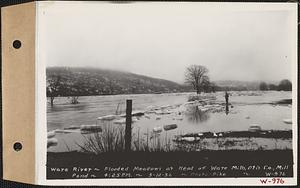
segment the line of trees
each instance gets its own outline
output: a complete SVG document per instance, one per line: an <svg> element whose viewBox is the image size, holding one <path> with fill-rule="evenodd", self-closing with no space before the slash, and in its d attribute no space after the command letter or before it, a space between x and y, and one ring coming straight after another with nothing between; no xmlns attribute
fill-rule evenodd
<svg viewBox="0 0 300 188"><path fill-rule="evenodd" d="M190 66L186 68L185 77L185 83L193 87L197 94L199 94L202 92L211 92L229 90L234 90L238 91L245 90L249 90L247 89L249 88L240 86L236 87L221 87L210 81L208 74L208 70L205 66L199 65L190 65ZM259 89L262 90L266 90L287 91L291 91L292 89L292 84L288 79L284 79L283 81L282 79L278 85L272 84L268 84L265 82L261 82L259 85Z"/></svg>
<svg viewBox="0 0 300 188"><path fill-rule="evenodd" d="M287 80L289 79L283 79L285 80L281 80L278 85L272 84L268 84L265 82L261 82L259 86L259 89L263 91L269 90L282 91L292 91L292 85L291 81Z"/></svg>

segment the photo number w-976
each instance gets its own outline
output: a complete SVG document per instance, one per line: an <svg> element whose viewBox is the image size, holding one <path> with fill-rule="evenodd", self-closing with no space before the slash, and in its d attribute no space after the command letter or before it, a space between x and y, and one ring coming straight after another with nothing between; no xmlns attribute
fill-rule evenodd
<svg viewBox="0 0 300 188"><path fill-rule="evenodd" d="M283 178L271 178L273 179L269 178L264 178L266 179L260 179L261 184L284 184L285 182Z"/></svg>

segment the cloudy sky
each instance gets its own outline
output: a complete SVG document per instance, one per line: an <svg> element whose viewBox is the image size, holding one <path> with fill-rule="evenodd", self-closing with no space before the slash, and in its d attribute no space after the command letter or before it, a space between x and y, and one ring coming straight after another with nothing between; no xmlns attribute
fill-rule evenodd
<svg viewBox="0 0 300 188"><path fill-rule="evenodd" d="M184 79L184 72L187 65L196 64L207 66L211 80L241 80L245 81L264 80L276 81L286 78L291 79L292 63L295 42L293 36L293 22L295 6L263 4L237 4L233 5L228 3L219 4L213 3L142 3L116 4L97 2L41 2L39 9L38 25L39 39L39 49L42 54L41 61L45 61L47 66L94 67L122 70L144 75L166 79L182 83Z"/></svg>

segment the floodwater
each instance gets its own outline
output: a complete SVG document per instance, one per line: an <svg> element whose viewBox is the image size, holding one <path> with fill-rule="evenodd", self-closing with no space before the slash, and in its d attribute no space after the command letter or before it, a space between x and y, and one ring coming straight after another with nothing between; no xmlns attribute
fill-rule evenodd
<svg viewBox="0 0 300 188"><path fill-rule="evenodd" d="M163 128L163 125L176 124L178 128L171 130L161 132L162 136L170 138L180 134L203 132L209 131L213 132L230 131L240 131L247 130L252 125L258 125L265 130L290 130L293 125L284 123L282 119L292 119L292 113L291 105L274 105L270 103L285 99L292 99L292 92L284 92L270 91L266 92L256 91L244 91L242 92L230 92L229 103L232 103L229 107L229 112L221 111L216 113L208 112L204 113L200 111L193 105L189 106L188 113L179 113L178 109L186 103L191 93L146 94L134 95L89 96L85 97L79 97L79 104L69 104L67 97L56 98L52 108L48 103L47 110L47 123L48 131L56 130L60 130L68 127L95 124L101 124L97 118L102 116L119 113L125 113L125 107L126 99L132 99L133 103L133 110L139 110L146 111L150 109L158 109L162 107L171 107L170 113L161 115L154 113L150 113L145 116L141 116L133 125L133 134L143 137L147 133L151 132L155 128ZM81 144L85 137L79 132L67 134L61 133L56 133L55 137L58 141L58 145L48 148L48 151L52 151L59 152L71 150L79 150L77 144ZM224 92L218 92L213 94L204 94L216 97L216 101L220 103L225 103Z"/></svg>

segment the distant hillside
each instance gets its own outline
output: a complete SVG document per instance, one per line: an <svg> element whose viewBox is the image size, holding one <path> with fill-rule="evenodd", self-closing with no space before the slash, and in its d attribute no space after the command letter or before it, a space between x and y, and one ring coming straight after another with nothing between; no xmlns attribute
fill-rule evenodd
<svg viewBox="0 0 300 188"><path fill-rule="evenodd" d="M279 82L277 81L244 81L226 80L213 82L217 85L217 90L236 90L240 91L245 90L281 90L290 91L292 86L289 80L285 79L284 79Z"/></svg>
<svg viewBox="0 0 300 188"><path fill-rule="evenodd" d="M180 92L189 91L190 88L168 80L154 78L136 74L125 72L109 70L94 68L79 68L57 67L51 67L46 69L47 81L47 91L52 88L55 88L58 96L68 96L75 95L79 96L88 95L100 95L123 94L131 94L154 93Z"/></svg>
<svg viewBox="0 0 300 188"><path fill-rule="evenodd" d="M243 81L227 80L223 80L221 81L215 81L215 84L220 87L222 88L226 88L226 87L231 89L232 90L259 90L259 86L260 82L258 81Z"/></svg>

